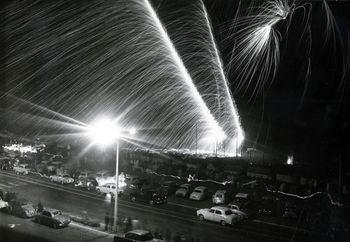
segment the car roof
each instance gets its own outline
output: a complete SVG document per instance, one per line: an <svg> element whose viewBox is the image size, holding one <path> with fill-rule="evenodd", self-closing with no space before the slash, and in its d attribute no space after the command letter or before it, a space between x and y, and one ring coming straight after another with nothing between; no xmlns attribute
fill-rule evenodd
<svg viewBox="0 0 350 242"><path fill-rule="evenodd" d="M203 190L208 189L204 186L199 186L194 189L196 190Z"/></svg>
<svg viewBox="0 0 350 242"><path fill-rule="evenodd" d="M215 206L213 207L210 208L212 209L220 210L224 211L229 210L229 208L221 206Z"/></svg>
<svg viewBox="0 0 350 242"><path fill-rule="evenodd" d="M50 208L46 208L42 211L47 211L51 213L56 212L61 210L58 209Z"/></svg>
<svg viewBox="0 0 350 242"><path fill-rule="evenodd" d="M227 205L229 206L233 206L240 207L235 203L232 202Z"/></svg>
<svg viewBox="0 0 350 242"><path fill-rule="evenodd" d="M107 170L104 170L96 172L96 174L101 174L110 172Z"/></svg>
<svg viewBox="0 0 350 242"><path fill-rule="evenodd" d="M190 186L190 184L188 183L183 183L185 184L181 184L180 187L185 186Z"/></svg>
<svg viewBox="0 0 350 242"><path fill-rule="evenodd" d="M150 232L146 230L136 229L137 230L132 230L126 233L129 234L130 233L139 235L140 236L150 233Z"/></svg>
<svg viewBox="0 0 350 242"><path fill-rule="evenodd" d="M226 193L228 191L224 190L217 190L216 193Z"/></svg>
<svg viewBox="0 0 350 242"><path fill-rule="evenodd" d="M245 193L238 193L234 196L237 198L248 198L249 194Z"/></svg>

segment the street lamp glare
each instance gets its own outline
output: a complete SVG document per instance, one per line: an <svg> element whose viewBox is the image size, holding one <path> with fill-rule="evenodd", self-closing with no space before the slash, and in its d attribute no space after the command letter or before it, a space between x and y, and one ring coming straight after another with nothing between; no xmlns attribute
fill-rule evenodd
<svg viewBox="0 0 350 242"><path fill-rule="evenodd" d="M88 135L93 142L102 146L106 146L111 144L116 140L119 138L119 133L120 131L116 123L109 119L105 118L98 120L91 125L88 129Z"/></svg>

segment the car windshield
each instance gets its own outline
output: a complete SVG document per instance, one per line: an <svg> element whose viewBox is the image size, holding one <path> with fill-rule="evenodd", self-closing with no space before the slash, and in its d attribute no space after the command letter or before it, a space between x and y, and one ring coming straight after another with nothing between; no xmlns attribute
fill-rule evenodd
<svg viewBox="0 0 350 242"><path fill-rule="evenodd" d="M68 178L70 177L67 175L63 175L63 177Z"/></svg>
<svg viewBox="0 0 350 242"><path fill-rule="evenodd" d="M139 240L142 241L148 241L153 239L153 235L150 233L146 233L148 234L145 234L139 237Z"/></svg>
<svg viewBox="0 0 350 242"><path fill-rule="evenodd" d="M55 211L51 214L56 215L62 215L61 211Z"/></svg>
<svg viewBox="0 0 350 242"><path fill-rule="evenodd" d="M222 198L222 194L217 194L216 197L221 198Z"/></svg>
<svg viewBox="0 0 350 242"><path fill-rule="evenodd" d="M230 215L234 213L230 210L226 210L225 213L225 215Z"/></svg>
<svg viewBox="0 0 350 242"><path fill-rule="evenodd" d="M194 192L198 193L202 193L202 190L194 190Z"/></svg>

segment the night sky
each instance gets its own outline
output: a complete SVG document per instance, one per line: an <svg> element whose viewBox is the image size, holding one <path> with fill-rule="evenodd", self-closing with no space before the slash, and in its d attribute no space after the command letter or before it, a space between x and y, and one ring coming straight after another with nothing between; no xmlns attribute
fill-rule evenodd
<svg viewBox="0 0 350 242"><path fill-rule="evenodd" d="M298 3L312 3L312 8L299 9L294 12L288 28L286 23L280 23L277 28L281 34L281 57L278 72L272 85L251 100L250 94L235 93L235 73L229 73L229 77L242 120L243 126L248 136L257 147L268 150L273 147L274 152L294 154L296 161L303 162L307 161L315 163L330 164L337 163L340 154L348 157L349 143L349 119L350 115L349 102L349 56L350 2L344 1L328 1L328 5L335 18L338 30L334 32L327 32L327 18L322 1L295 1ZM231 47L225 41L221 41L225 38L225 31L220 31L235 13L237 6L237 1L216 1L212 4L207 1L209 10L216 30L218 42L223 50L227 50ZM228 51L222 51L223 61L228 62ZM310 13L310 19L306 21L308 13Z"/></svg>
<svg viewBox="0 0 350 242"><path fill-rule="evenodd" d="M349 54L350 2L342 1L328 1L329 8L334 16L337 25L333 33L327 24L327 14L323 1L295 1L298 8L286 19L275 25L274 29L280 33L280 60L275 77L268 80L271 84L258 93L253 92L254 85L247 85L246 90L238 90L237 73L228 70L236 37L229 32L239 7L241 16L249 14L253 6L262 5L259 1L208 0L204 2L213 27L213 31L233 96L237 106L243 128L246 134L246 146L253 147L285 157L289 154L293 154L297 162L307 162L331 164L337 161L340 154L345 157L348 155L350 134L349 127ZM1 88L7 91L16 78L28 76L51 61L53 66L42 72L21 88L20 96L24 98L39 91L48 84L43 80L59 78L70 79L75 70L69 69L72 74L61 76L57 74L69 68L68 62L74 64L88 59L92 61L97 55L108 55L108 47L94 46L102 52L83 51L71 58L63 52L75 51L66 47L72 47L77 43L88 49L90 44L94 45L94 39L88 40L89 33L96 33L97 39L103 30L104 35L111 33L100 26L111 26L113 14L112 5L117 12L122 5L114 6L110 0L103 8L99 3L96 12L90 11L96 2L86 4L82 2L70 3L36 2L36 10L43 8L42 12L29 11L34 1L23 1L19 4L1 3L12 11L13 21L18 21L15 30L8 24L8 16L2 10L1 21L1 51ZM201 46L190 46L191 29L182 28L185 22L194 23L193 13L198 1L184 1L158 0L152 2L191 75L196 81L204 77L207 69L197 67L205 65L205 61L199 62L191 56ZM53 51L37 51L31 59L21 58L15 60L17 51L25 50L27 54L41 47L36 44L45 43L53 43ZM36 35L32 43L25 41L27 32L23 33L20 26L25 24L24 14L36 25L30 35ZM83 75L97 89L99 85L92 76L101 74L85 72L78 65L75 74ZM68 26L73 26L69 31L81 33L73 38L61 38L59 34L66 34ZM51 101L40 93L41 104L54 107ZM11 70L5 64L9 58L16 63L16 68ZM114 24L115 30L120 32L127 23ZM11 105L12 100L2 100L2 107ZM113 71L114 76L123 71L122 67ZM74 17L86 12L90 14L82 14L86 19ZM47 23L55 23L55 32L50 29L52 25ZM105 39L112 41L113 35ZM93 24L85 25L90 19ZM67 91L66 98L70 99ZM133 46L129 47L132 52Z"/></svg>

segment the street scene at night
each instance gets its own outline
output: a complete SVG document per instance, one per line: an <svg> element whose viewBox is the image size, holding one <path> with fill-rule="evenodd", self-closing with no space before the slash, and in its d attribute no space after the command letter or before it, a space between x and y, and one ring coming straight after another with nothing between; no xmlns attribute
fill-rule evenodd
<svg viewBox="0 0 350 242"><path fill-rule="evenodd" d="M116 242L159 241L179 242L280 241L341 242L350 240L350 104L350 2L333 0L304 1L300 0L73 0L13 0L0 2L0 241L74 241Z"/></svg>

